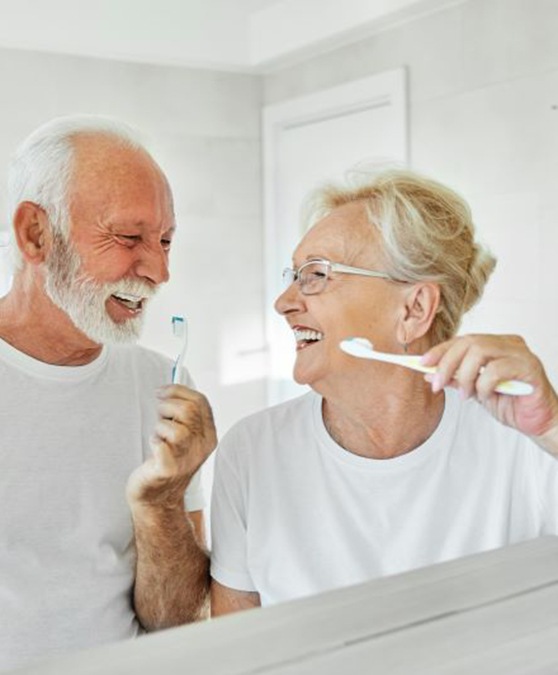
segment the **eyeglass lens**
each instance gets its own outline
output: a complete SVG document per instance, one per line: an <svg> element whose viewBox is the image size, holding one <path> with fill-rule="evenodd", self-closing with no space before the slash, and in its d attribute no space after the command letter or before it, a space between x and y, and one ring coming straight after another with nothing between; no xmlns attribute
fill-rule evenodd
<svg viewBox="0 0 558 675"><path fill-rule="evenodd" d="M298 280L302 293L308 295L320 293L324 289L327 282L329 270L329 264L322 262L315 262L311 261L302 265L297 271L287 267L283 272L283 280L286 287Z"/></svg>

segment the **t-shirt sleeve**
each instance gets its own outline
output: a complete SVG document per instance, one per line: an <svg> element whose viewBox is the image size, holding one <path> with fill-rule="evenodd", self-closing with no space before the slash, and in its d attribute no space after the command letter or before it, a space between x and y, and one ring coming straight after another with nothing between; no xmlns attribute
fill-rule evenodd
<svg viewBox="0 0 558 675"><path fill-rule="evenodd" d="M193 476L187 488L184 496L185 510L190 511L188 512L203 510L206 506L206 501L203 486L202 475L203 465Z"/></svg>
<svg viewBox="0 0 558 675"><path fill-rule="evenodd" d="M544 451L537 446L533 448L532 457L537 490L539 495L542 513L542 535L558 535L558 459Z"/></svg>
<svg viewBox="0 0 558 675"><path fill-rule="evenodd" d="M240 441L238 434L234 428L225 437L217 449L211 507L211 534L212 540L211 575L218 583L233 589L243 591L257 591L248 569L247 550L247 486L243 483L240 469L248 468L235 465L238 455L235 451L237 445Z"/></svg>

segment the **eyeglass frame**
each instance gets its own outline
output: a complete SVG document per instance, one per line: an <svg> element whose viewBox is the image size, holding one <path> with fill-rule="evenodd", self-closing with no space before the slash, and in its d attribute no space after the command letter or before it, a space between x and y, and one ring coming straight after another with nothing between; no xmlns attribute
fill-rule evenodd
<svg viewBox="0 0 558 675"><path fill-rule="evenodd" d="M391 281L401 283L410 283L407 281L398 279L384 272L375 271L334 262L324 258L317 258L307 261L297 268L293 268L287 267L283 269L282 276L286 289L299 280L300 276L300 271L309 265L317 263L325 265L328 269L328 275L325 276L324 286L320 291L308 293L304 291L301 284L299 283L300 290L303 295L316 295L320 293L325 289L327 282L330 278L329 273L334 272L385 279ZM285 277L289 272L289 282L287 285Z"/></svg>

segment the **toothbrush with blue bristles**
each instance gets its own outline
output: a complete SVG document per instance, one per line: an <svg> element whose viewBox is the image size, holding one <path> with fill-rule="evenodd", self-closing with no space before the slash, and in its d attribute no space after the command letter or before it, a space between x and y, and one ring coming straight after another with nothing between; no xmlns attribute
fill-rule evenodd
<svg viewBox="0 0 558 675"><path fill-rule="evenodd" d="M172 372L172 383L175 384L182 384L183 365L188 343L188 323L186 318L182 315L172 315L172 330L174 336L182 340L182 348L175 361Z"/></svg>

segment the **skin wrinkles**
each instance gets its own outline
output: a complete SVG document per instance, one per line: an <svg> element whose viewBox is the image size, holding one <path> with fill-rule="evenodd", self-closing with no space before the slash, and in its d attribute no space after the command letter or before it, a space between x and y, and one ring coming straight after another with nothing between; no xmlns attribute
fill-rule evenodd
<svg viewBox="0 0 558 675"><path fill-rule="evenodd" d="M401 351L401 345L394 339L396 316L395 303L405 290L398 284L353 275L333 274L324 291L316 296L303 296L297 283L292 284L276 301L276 310L284 316L291 327L301 325L324 333L324 340L297 352L294 373L296 382L308 384L323 395L332 394L347 381L348 370L358 377L363 365L341 352L337 344L348 336L373 335L375 345L388 351ZM385 267L374 232L370 228L361 204L349 204L336 210L313 227L298 246L293 257L296 266L310 258L321 257L365 268L381 270ZM365 241L369 242L367 256L361 252Z"/></svg>
<svg viewBox="0 0 558 675"><path fill-rule="evenodd" d="M445 403L444 387L458 387L463 398L473 397L497 420L531 437L544 450L558 457L558 398L539 360L518 336L484 335L459 336L434 346L432 329L440 303L441 289L437 282L426 280L402 284L387 280L333 273L322 292L315 295L303 295L297 282L292 283L277 299L275 307L291 328L309 329L323 334L323 339L307 341L297 347L294 369L294 380L308 385L322 396L322 417L330 437L347 452L376 460L389 460L418 449L435 431L441 420ZM314 225L302 239L293 256L294 268L314 257L380 271L388 271L380 232L374 230L367 221L364 202L355 202L336 208ZM377 350L399 354L423 355L422 364L439 367L436 376L426 376L392 364L356 359L340 351L338 342L350 336L368 338ZM213 580L212 586L213 611L215 615L251 608L260 604L260 595L226 587ZM534 394L515 397L497 394L494 390L498 382L516 378L534 385Z"/></svg>
<svg viewBox="0 0 558 675"><path fill-rule="evenodd" d="M347 452L367 458L388 459L410 452L431 435L439 423L444 407L444 393L433 393L420 374L388 364L356 359L342 352L338 345L342 339L352 336L370 337L378 349L399 353L403 352L403 343L409 341L418 354L430 346L428 317L423 310L416 308L417 288L384 280L345 274L334 274L322 293L305 297L295 281L276 299L275 308L285 319L290 327L303 326L323 333L323 339L297 351L294 369L294 380L308 385L323 397L323 419L330 436ZM312 227L299 244L293 257L295 267L313 257L322 257L332 261L380 271L385 269L379 233L370 228L362 203L352 203L336 209ZM213 580L211 588L212 612L215 616L260 606L260 594L228 588Z"/></svg>
<svg viewBox="0 0 558 675"><path fill-rule="evenodd" d="M92 275L91 258L103 255L103 267L94 266L95 279L113 281L124 276L142 276L155 285L168 281L168 251L160 244L175 228L174 214L167 181L148 155L142 151L131 152L125 148L112 151L112 161L109 171L102 157L107 148L99 147L98 139L94 140L96 152L90 152L91 139L81 138L76 145L77 162L75 173L70 183L70 212L73 223L85 222L93 225L88 228L75 227L73 234L74 244L83 261L83 273ZM121 246L112 229L116 223L119 228L135 227L133 234L140 237L140 241L132 246Z"/></svg>
<svg viewBox="0 0 558 675"><path fill-rule="evenodd" d="M160 393L159 419L151 442L152 456L131 474L125 491L133 520L137 560L133 600L138 619L148 631L197 620L206 613L209 584L208 557L204 545L201 511L186 515L184 508L184 491L191 478L215 447L216 435L211 410L205 397L183 385L163 389ZM73 172L68 188L70 226L69 241L79 263L76 284L83 276L102 290L103 285L137 281L137 287L155 289L168 281L170 240L176 227L172 199L168 183L161 170L145 151L127 148L112 138L97 134L85 134L75 138ZM46 293L47 264L56 240L44 209L31 202L22 202L15 211L14 228L24 263L15 276L11 292L0 300L0 337L20 351L48 364L78 366L95 361L102 349L102 344L86 335ZM122 323L135 313L110 296L104 303L105 312L114 324ZM64 288L64 273L61 269L61 283Z"/></svg>

